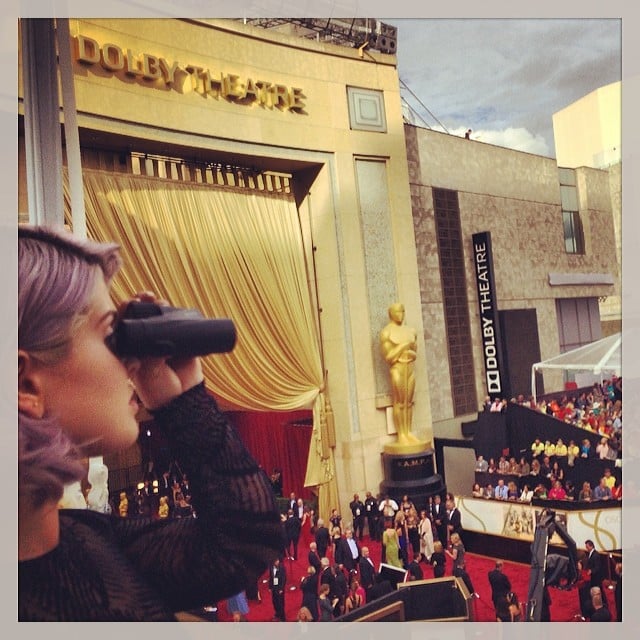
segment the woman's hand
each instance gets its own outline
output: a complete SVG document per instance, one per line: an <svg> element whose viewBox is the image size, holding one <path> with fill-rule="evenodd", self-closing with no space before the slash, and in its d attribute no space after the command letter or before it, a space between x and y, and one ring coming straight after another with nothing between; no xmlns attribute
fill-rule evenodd
<svg viewBox="0 0 640 640"><path fill-rule="evenodd" d="M138 396L145 408L149 410L154 410L166 405L186 391L201 383L203 379L202 365L199 358L149 358L128 359L125 363L128 368ZM133 300L145 302L151 302L162 305L168 305L168 301L156 299L155 295L148 292L141 292ZM126 306L127 302L121 308Z"/></svg>

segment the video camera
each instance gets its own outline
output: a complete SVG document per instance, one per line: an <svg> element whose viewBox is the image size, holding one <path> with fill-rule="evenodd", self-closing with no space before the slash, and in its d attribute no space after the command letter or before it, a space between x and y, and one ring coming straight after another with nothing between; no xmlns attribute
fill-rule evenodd
<svg viewBox="0 0 640 640"><path fill-rule="evenodd" d="M159 305L155 303L134 301L129 303L116 325L114 331L107 339L107 345L117 357L192 357L229 352L234 348L236 340L236 332L234 324L231 319L206 319L197 309L186 309Z"/></svg>

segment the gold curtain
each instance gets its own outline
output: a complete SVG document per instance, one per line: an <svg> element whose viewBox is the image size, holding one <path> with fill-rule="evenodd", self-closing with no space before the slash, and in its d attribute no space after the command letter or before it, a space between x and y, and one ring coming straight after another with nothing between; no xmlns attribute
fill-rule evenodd
<svg viewBox="0 0 640 640"><path fill-rule="evenodd" d="M320 354L319 331L311 299L301 231L296 205L290 197L85 169L83 173L88 236L100 241L118 241L125 264L112 287L116 303L129 298L134 292L149 290L176 306L199 309L206 317L230 317L234 322L239 337L234 352L202 358L206 383L227 408L282 411L313 407L314 425L305 486L318 486L320 514L327 514L338 505L332 449L335 445L332 424L327 438L326 395ZM65 180L65 199L69 207L69 191Z"/></svg>

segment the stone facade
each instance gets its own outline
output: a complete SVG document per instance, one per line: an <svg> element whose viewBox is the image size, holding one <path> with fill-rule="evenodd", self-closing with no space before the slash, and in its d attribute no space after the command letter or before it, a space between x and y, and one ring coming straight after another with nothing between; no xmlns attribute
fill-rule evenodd
<svg viewBox="0 0 640 640"><path fill-rule="evenodd" d="M612 209L616 194L609 171L584 168L576 169L580 212L584 225L585 255L566 254L564 245L558 171L556 160L452 136L405 124L423 318L428 358L429 383L435 437L460 438L460 416L455 416L451 398L448 348L432 194L433 187L457 191L466 270L466 283L473 348L473 361L468 364L474 368L478 402L488 394L485 383L471 238L474 233L489 231L492 239L497 303L500 310L536 309L541 358L547 358L559 352L559 342L556 300L567 298L596 298L618 294L620 287ZM610 274L615 284L549 285L549 273L579 274L588 280L591 274ZM561 376L544 376L547 391L562 384ZM528 395L529 389L521 389L521 393Z"/></svg>

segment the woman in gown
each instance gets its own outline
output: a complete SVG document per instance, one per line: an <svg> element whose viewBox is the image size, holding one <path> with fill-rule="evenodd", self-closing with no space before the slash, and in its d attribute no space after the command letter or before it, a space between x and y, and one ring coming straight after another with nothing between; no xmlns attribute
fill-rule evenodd
<svg viewBox="0 0 640 640"><path fill-rule="evenodd" d="M366 596L364 590L355 578L351 583L348 594L345 600L345 613L349 613L352 609L358 608L364 604L366 600Z"/></svg>
<svg viewBox="0 0 640 640"><path fill-rule="evenodd" d="M404 568L409 564L409 539L407 518L402 510L400 510L396 513L395 520L395 526L398 538L399 552L399 558L401 563L401 567Z"/></svg>
<svg viewBox="0 0 640 640"><path fill-rule="evenodd" d="M335 559L336 550L339 544L342 537L342 532L340 526L334 526L331 531L331 543L330 547L332 556Z"/></svg>
<svg viewBox="0 0 640 640"><path fill-rule="evenodd" d="M311 531L311 520L309 508L306 506L304 506L302 511L301 524L301 531L300 538L303 544L308 547L310 543L314 538L313 534ZM302 502L301 498L298 502Z"/></svg>
<svg viewBox="0 0 640 640"><path fill-rule="evenodd" d="M385 549L385 562L391 565L402 569L403 567L402 562L399 556L400 546L397 532L393 524L388 524L387 527L383 533L382 539L382 543Z"/></svg>
<svg viewBox="0 0 640 640"><path fill-rule="evenodd" d="M424 561L429 562L434 549L434 540L433 535L432 522L428 516L426 510L422 510L420 516L420 520L418 528L420 539L420 552Z"/></svg>
<svg viewBox="0 0 640 640"><path fill-rule="evenodd" d="M420 553L419 515L415 507L411 507L406 517L407 532L409 545L409 557L412 558L416 554Z"/></svg>

